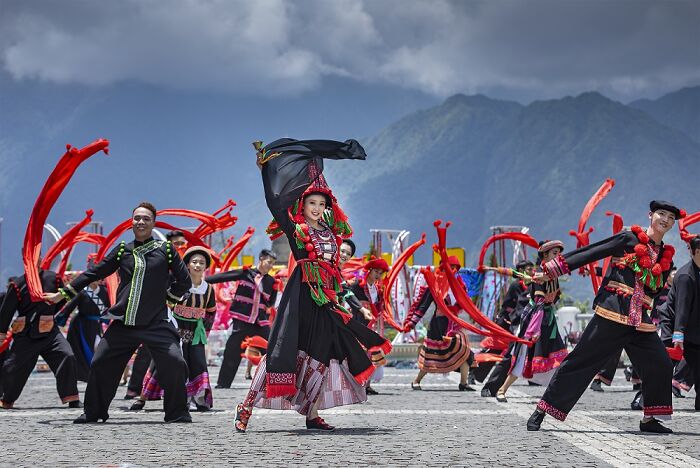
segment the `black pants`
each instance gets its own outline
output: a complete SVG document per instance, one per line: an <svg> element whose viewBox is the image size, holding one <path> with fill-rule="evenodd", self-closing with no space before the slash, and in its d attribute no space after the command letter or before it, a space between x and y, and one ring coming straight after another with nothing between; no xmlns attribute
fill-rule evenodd
<svg viewBox="0 0 700 468"><path fill-rule="evenodd" d="M180 337L172 323L165 321L157 321L145 327L129 327L118 321L113 321L96 349L85 394L85 413L88 419L107 419L109 406L115 395L123 370L136 349L142 344L147 346L159 372L159 381L164 390L165 421L172 421L188 414L186 391L187 367L180 348Z"/></svg>
<svg viewBox="0 0 700 468"><path fill-rule="evenodd" d="M584 392L595 375L610 358L617 355L624 348L644 383L642 389L645 404L644 411L645 416L670 416L672 412L672 403L671 382L673 365L657 333L640 332L631 327L608 320L595 315L584 331L580 341L563 362L547 388L538 407L558 419L563 421Z"/></svg>
<svg viewBox="0 0 700 468"><path fill-rule="evenodd" d="M32 338L25 336L15 336L2 368L0 379L3 383L3 393L2 400L7 403L14 403L19 397L40 356L44 359L56 377L57 391L63 403L79 399L77 384L76 363L72 348L56 326L52 331L44 337Z"/></svg>
<svg viewBox="0 0 700 468"><path fill-rule="evenodd" d="M246 337L257 336L261 336L267 340L269 335L269 326L262 327L256 324L247 323L239 320L234 319L232 325L232 332L226 343L223 359L217 381L217 386L225 388L229 388L234 380L236 373L241 362L241 344Z"/></svg>
<svg viewBox="0 0 700 468"><path fill-rule="evenodd" d="M700 376L700 345L688 342L684 342L684 357L690 368L694 378L697 379L697 376ZM696 384L695 390L696 394L695 403L695 410L700 410L700 391Z"/></svg>
<svg viewBox="0 0 700 468"><path fill-rule="evenodd" d="M497 391L504 383L509 373L511 366L511 360L512 360L510 352L503 357L503 359L494 366L492 371L483 387L489 391L492 396L496 396Z"/></svg>
<svg viewBox="0 0 700 468"><path fill-rule="evenodd" d="M619 353L612 356L599 371L595 378L599 380L606 385L610 386L615 376L616 371L621 358L622 350ZM640 383L640 379L636 370L633 365L632 368L631 383L635 384Z"/></svg>
<svg viewBox="0 0 700 468"><path fill-rule="evenodd" d="M151 354L146 346L142 345L138 349L132 367L127 387L127 395L134 397L139 396L141 393L144 378L151 362Z"/></svg>

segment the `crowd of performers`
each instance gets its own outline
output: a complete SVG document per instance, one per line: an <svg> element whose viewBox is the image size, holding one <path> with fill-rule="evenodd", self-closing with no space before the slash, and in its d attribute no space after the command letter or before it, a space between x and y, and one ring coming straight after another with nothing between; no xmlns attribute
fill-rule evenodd
<svg viewBox="0 0 700 468"><path fill-rule="evenodd" d="M279 259L272 249L262 249L254 266L234 269L201 240L214 229L203 227L199 236L174 228L163 241L153 237L159 212L146 201L134 208L122 231L131 226L134 240L120 242L72 278L50 270L38 257L36 246L25 258L25 274L10 279L0 307L0 394L3 409L13 408L40 356L55 375L58 396L68 407L85 409L74 424L104 422L121 380L131 371L125 399L134 399L131 410L142 410L149 400L163 400L166 422L192 422L191 411L207 412L215 405L207 360L208 335L214 327L230 328L215 389L230 388L245 355L250 389L236 408L235 430L246 432L254 408L293 410L305 417L307 429L330 431L335 428L319 416L319 410L362 402L377 392L370 384L379 381L392 345L384 335L389 325L408 335L423 320L428 330L417 355L418 373L409 386L418 391L426 374L460 372L459 391L474 391L474 381L484 382L480 394L506 404L508 389L519 377L546 388L526 428L538 431L546 414L563 421L587 388L600 392L613 380L623 349L633 363L628 378L638 390L631 407L642 410L641 432L672 433L661 421L671 418L673 396L682 397L700 375L700 236L686 236L692 260L677 269L673 265L674 249L662 239L686 213L668 201L651 201L648 227L633 226L606 239L565 253L563 242L554 239L537 243L537 262L521 261L513 269L484 266L480 269L513 278L492 321L475 308L458 273L463 266L458 258L445 253L445 229L436 222L441 267L421 269L423 281L401 325L394 322L386 292L395 274L384 259L371 257L358 263L349 222L323 175L324 160L365 158L364 149L355 141L280 139L265 146L255 145L266 201L273 218L267 231L272 239L285 235L291 250L287 267L276 278L270 274ZM558 278L605 259L593 304L594 314L575 347L570 352L557 326L556 307L561 295ZM480 353L470 347L469 332L485 335ZM77 380L88 382L82 403L79 398ZM60 328L71 320L65 338ZM208 223L215 218L195 213ZM700 398L696 393L695 409L700 411ZM424 237L407 255L426 242ZM252 375L250 362L258 366ZM397 260L394 271L404 266Z"/></svg>

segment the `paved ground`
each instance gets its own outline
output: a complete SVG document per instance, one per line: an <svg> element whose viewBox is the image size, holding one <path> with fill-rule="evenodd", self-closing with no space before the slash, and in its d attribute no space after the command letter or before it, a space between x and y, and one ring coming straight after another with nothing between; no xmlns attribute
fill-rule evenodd
<svg viewBox="0 0 700 468"><path fill-rule="evenodd" d="M415 370L387 369L384 381L376 387L382 395L371 397L366 404L338 408L322 412L327 421L340 427L335 433L306 432L303 418L295 413L256 410L245 435L236 433L232 425L234 404L242 399L248 384L239 377L231 390L214 390L215 411L204 414L194 413L194 424L163 425L159 402L149 402L146 412L134 413L126 411L130 402L118 399L113 403L110 420L105 424L76 426L70 423L81 411L62 408L58 403L52 374L33 374L15 410L0 412L3 434L1 466L100 466L104 467L253 465L258 466L316 465L329 466L365 465L542 466L700 466L700 414L693 412L692 398L675 399L676 413L670 425L677 433L669 436L641 435L638 431L639 413L628 409L633 392L620 373L611 388L602 393L587 392L568 420L564 424L547 417L540 433L525 432L525 422L543 389L516 383L509 394L509 403L498 403L492 398L481 398L477 392L457 392L454 377L427 376L422 391L412 391L409 385ZM123 386L118 392L118 398L125 394Z"/></svg>

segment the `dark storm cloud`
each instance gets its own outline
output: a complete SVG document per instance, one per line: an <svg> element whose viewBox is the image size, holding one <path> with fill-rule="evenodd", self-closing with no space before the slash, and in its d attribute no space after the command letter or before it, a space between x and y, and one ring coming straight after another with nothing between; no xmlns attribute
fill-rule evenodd
<svg viewBox="0 0 700 468"><path fill-rule="evenodd" d="M390 83L442 96L458 92L472 93L497 88L554 96L596 88L622 98L674 89L700 81L700 1L493 1L353 0L288 2L280 0L228 0L186 1L126 0L118 2L69 1L3 1L0 19L0 54L2 65L14 78L105 85L127 79L178 88L267 95L292 94L316 88L327 76L344 76L371 83Z"/></svg>

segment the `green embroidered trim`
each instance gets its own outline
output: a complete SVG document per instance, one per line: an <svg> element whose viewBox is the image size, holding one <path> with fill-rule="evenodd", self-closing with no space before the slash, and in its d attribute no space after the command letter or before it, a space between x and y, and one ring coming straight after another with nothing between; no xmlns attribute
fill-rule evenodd
<svg viewBox="0 0 700 468"><path fill-rule="evenodd" d="M165 241L153 240L145 244L135 248L132 253L134 258L134 269L132 277L130 291L124 319L124 323L131 326L135 325L136 317L141 295L146 268L146 264L145 255L150 252L159 248L165 243Z"/></svg>
<svg viewBox="0 0 700 468"><path fill-rule="evenodd" d="M175 319L190 322L196 322L196 327L194 331L192 342L193 345L202 344L207 344L206 330L204 324L203 319L200 318L196 319L186 318L174 313Z"/></svg>

